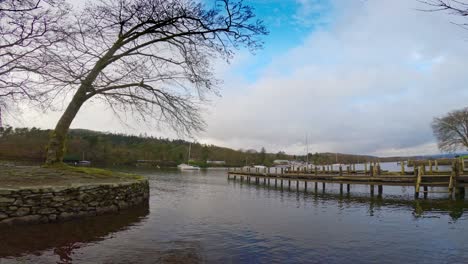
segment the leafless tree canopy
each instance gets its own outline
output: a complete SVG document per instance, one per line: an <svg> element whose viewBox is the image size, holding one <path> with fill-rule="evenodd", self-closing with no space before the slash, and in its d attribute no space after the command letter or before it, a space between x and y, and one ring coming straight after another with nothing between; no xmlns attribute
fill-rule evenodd
<svg viewBox="0 0 468 264"><path fill-rule="evenodd" d="M38 99L39 92L30 82L38 68L44 66L45 62L43 55L46 49L64 38L63 32L61 29L63 20L68 11L67 6L62 0L0 0L0 107L4 107L9 103L16 101L23 98L32 99Z"/></svg>
<svg viewBox="0 0 468 264"><path fill-rule="evenodd" d="M218 82L213 74L212 61L217 58L229 60L237 48L242 46L254 50L260 48L262 44L258 37L268 33L260 21L256 20L252 9L242 3L228 0L214 1L215 5L210 7L193 0L103 0L88 5L83 12L76 16L67 41L48 51L47 56L48 65L40 70L42 78L39 85L55 92L56 97L73 91L74 97L56 127L57 140L52 139L49 148L51 156L61 157L59 143L83 103L92 98L99 99L106 103L117 113L132 113L146 122L154 121L168 124L180 133L189 133L203 128L203 121L200 117L199 107L204 100L207 92L216 92ZM49 163L56 162L51 157Z"/></svg>
<svg viewBox="0 0 468 264"><path fill-rule="evenodd" d="M454 151L458 149L468 148L468 107L463 109L450 112L446 116L438 118L434 118L432 125L433 132L436 137L438 141L438 145L440 150L445 151Z"/></svg>
<svg viewBox="0 0 468 264"><path fill-rule="evenodd" d="M423 10L425 11L434 12L441 11L445 11L457 16L468 18L468 1L466 0L420 0L418 1L425 4L430 8ZM462 23L464 22L460 23L454 23L456 24L467 29L468 29L468 23Z"/></svg>

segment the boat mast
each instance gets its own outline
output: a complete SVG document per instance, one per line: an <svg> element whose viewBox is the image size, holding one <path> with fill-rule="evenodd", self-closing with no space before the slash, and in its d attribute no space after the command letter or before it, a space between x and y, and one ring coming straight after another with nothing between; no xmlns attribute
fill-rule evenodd
<svg viewBox="0 0 468 264"><path fill-rule="evenodd" d="M308 169L309 162L309 158L308 153L309 155L308 140L308 136L306 133L306 168Z"/></svg>

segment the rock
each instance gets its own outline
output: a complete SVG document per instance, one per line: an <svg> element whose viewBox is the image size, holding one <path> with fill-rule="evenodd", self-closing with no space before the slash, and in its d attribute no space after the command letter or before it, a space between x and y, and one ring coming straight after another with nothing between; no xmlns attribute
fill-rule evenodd
<svg viewBox="0 0 468 264"><path fill-rule="evenodd" d="M18 206L24 205L23 204L23 200L21 199L16 199L16 200L13 204L13 205Z"/></svg>
<svg viewBox="0 0 468 264"><path fill-rule="evenodd" d="M8 217L8 215L4 213L0 213L0 220Z"/></svg>
<svg viewBox="0 0 468 264"><path fill-rule="evenodd" d="M11 190L5 189L0 189L0 195L9 195L13 192Z"/></svg>
<svg viewBox="0 0 468 264"><path fill-rule="evenodd" d="M69 220L75 218L77 218L89 215L91 214L85 211L79 211L77 212L62 212L58 217L59 220Z"/></svg>
<svg viewBox="0 0 468 264"><path fill-rule="evenodd" d="M56 214L52 214L48 216L48 219L51 221L56 221L57 219L57 215Z"/></svg>
<svg viewBox="0 0 468 264"><path fill-rule="evenodd" d="M40 223L48 223L49 222L49 218L46 216L41 216L39 220Z"/></svg>
<svg viewBox="0 0 468 264"><path fill-rule="evenodd" d="M72 198L68 196L54 196L52 199L52 201L59 202L63 202L71 200Z"/></svg>
<svg viewBox="0 0 468 264"><path fill-rule="evenodd" d="M40 204L40 201L38 200L28 199L23 202L25 205L33 205Z"/></svg>
<svg viewBox="0 0 468 264"><path fill-rule="evenodd" d="M53 208L44 208L37 211L39 212L37 213L45 215L54 214L58 211L57 210Z"/></svg>
<svg viewBox="0 0 468 264"><path fill-rule="evenodd" d="M81 194L79 198L79 199L85 203L88 203L92 201L93 199L93 197L91 195L87 194Z"/></svg>
<svg viewBox="0 0 468 264"><path fill-rule="evenodd" d="M24 207L20 207L22 208L17 209L15 213L16 216L24 216L29 214L30 212L30 208Z"/></svg>
<svg viewBox="0 0 468 264"><path fill-rule="evenodd" d="M32 223L36 223L40 222L42 217L39 215L26 215L28 216L14 217L5 219L0 221L0 225L3 224L9 225L20 224Z"/></svg>
<svg viewBox="0 0 468 264"><path fill-rule="evenodd" d="M127 202L123 201L119 201L118 204L119 209L121 210L129 207L129 204Z"/></svg>
<svg viewBox="0 0 468 264"><path fill-rule="evenodd" d="M0 197L0 203L11 203L15 202L16 199L14 198L4 197Z"/></svg>
<svg viewBox="0 0 468 264"><path fill-rule="evenodd" d="M54 202L56 203L50 203L50 206L54 208L59 208L63 206L63 204L58 202Z"/></svg>
<svg viewBox="0 0 468 264"><path fill-rule="evenodd" d="M77 208L75 207L79 207L83 204L79 201L75 200L70 200L72 201L67 201L65 204L65 205L73 208L73 207Z"/></svg>
<svg viewBox="0 0 468 264"><path fill-rule="evenodd" d="M110 206L100 207L96 208L96 212L97 214L101 214L113 212L117 212L118 211L118 207L114 205L112 205Z"/></svg>
<svg viewBox="0 0 468 264"><path fill-rule="evenodd" d="M71 212L62 212L62 214L61 212L59 216L58 214L58 219L61 220L68 220L74 218L75 214Z"/></svg>

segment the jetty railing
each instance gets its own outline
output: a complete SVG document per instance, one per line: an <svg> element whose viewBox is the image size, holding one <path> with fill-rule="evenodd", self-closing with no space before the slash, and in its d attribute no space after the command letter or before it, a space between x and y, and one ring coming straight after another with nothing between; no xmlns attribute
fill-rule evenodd
<svg viewBox="0 0 468 264"><path fill-rule="evenodd" d="M227 174L228 180L237 180L249 182L254 181L258 185L263 179L263 183L270 185L273 179L275 186L283 187L285 181L290 189L292 182L296 182L297 189L302 181L307 192L308 183L314 183L316 190L318 183L322 183L322 187L324 190L327 183L335 183L340 185L340 192L342 192L345 184L348 192L351 184L369 185L372 196L376 185L380 196L383 192L383 186L414 186L414 195L417 199L422 192L427 199L427 193L446 193L452 198L464 198L465 194L465 189L468 185L468 174L465 170L465 163L463 159L452 159L450 170L446 171L439 170L439 165L437 160L432 160L424 164L419 163L412 171L406 171L404 163L402 161L400 171L392 171L382 170L379 162L365 163L364 169L356 170L356 164L351 164L344 166L322 165L311 167L300 166L294 167L274 167L256 168L252 167L244 168L229 168ZM446 188L442 190L433 190L429 191L429 187L442 187Z"/></svg>

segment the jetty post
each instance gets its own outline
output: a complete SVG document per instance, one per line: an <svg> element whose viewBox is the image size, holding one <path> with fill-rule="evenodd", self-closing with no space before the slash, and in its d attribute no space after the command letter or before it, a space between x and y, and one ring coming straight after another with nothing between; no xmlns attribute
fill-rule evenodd
<svg viewBox="0 0 468 264"><path fill-rule="evenodd" d="M423 169L423 166L416 167L416 165L414 165L414 173L416 177L415 190L415 198L417 199L419 196L420 189L420 185L422 180Z"/></svg>
<svg viewBox="0 0 468 264"><path fill-rule="evenodd" d="M374 177L375 169L375 163L374 165L370 165L369 171L370 173L370 177L372 178ZM374 186L372 183L370 186L370 195L373 196L374 196Z"/></svg>

